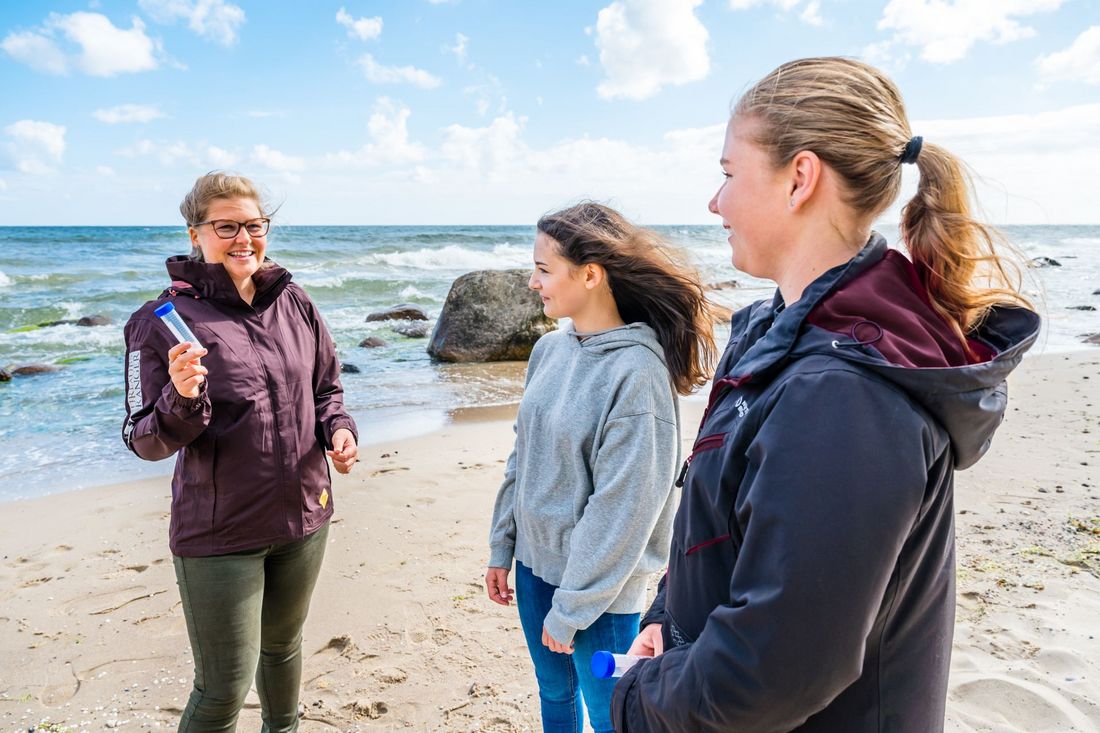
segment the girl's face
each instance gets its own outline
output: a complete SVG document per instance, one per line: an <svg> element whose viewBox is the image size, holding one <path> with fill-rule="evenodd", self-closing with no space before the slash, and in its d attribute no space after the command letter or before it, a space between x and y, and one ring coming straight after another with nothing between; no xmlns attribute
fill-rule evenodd
<svg viewBox="0 0 1100 733"><path fill-rule="evenodd" d="M587 285L581 269L560 255L558 242L541 232L537 232L534 245L534 269L528 283L529 287L537 292L542 299L544 312L547 317L558 319L566 317L572 318L587 305L592 291Z"/></svg>
<svg viewBox="0 0 1100 733"><path fill-rule="evenodd" d="M784 251L790 239L785 229L790 195L787 179L781 171L775 169L768 154L752 141L751 134L756 121L733 118L728 125L721 163L725 180L709 204L709 210L721 217L732 251L732 263L735 268L752 276L774 280L781 267Z"/></svg>

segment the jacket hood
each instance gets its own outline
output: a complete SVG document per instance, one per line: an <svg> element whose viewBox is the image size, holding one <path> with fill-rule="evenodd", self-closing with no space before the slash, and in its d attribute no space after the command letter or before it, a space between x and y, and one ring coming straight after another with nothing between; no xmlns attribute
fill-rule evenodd
<svg viewBox="0 0 1100 733"><path fill-rule="evenodd" d="M798 301L785 309L779 291L770 303L762 301L738 313L732 325L731 343L766 328L766 334L725 368L731 378L746 381L783 367L793 360L816 355L826 355L856 363L896 385L934 417L951 437L957 469L972 466L988 448L1007 404L1006 378L1038 337L1040 318L1032 311L1014 306L996 306L968 339L969 350L964 348L947 322L933 309L917 267L899 251L889 249L881 236L875 232L860 253L847 263L827 271L807 287Z"/></svg>
<svg viewBox="0 0 1100 733"><path fill-rule="evenodd" d="M636 322L588 335L576 332L574 326L570 325L568 332L578 343L585 352L594 355L602 355L620 349L638 345L643 346L651 351L659 357L663 364L665 360L664 351L653 328L644 322Z"/></svg>
<svg viewBox="0 0 1100 733"><path fill-rule="evenodd" d="M166 269L173 282L171 290L201 298L229 303L244 304L235 285L222 264L194 260L185 255L177 255L166 259ZM256 289L252 307L258 310L273 301L291 281L291 273L268 258L264 258L264 267L251 276Z"/></svg>

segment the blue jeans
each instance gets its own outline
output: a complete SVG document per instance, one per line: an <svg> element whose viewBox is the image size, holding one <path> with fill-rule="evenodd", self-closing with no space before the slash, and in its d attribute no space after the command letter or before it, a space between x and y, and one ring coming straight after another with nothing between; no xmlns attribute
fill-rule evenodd
<svg viewBox="0 0 1100 733"><path fill-rule="evenodd" d="M516 599L520 618L538 682L544 733L580 733L583 729L582 694L592 728L596 733L613 732L610 709L615 679L597 679L591 673L591 657L598 649L625 654L639 631L640 614L603 614L587 629L577 631L573 640L574 650L572 655L553 652L542 644L542 631L545 618L551 608L555 587L534 575L530 569L517 561L515 579Z"/></svg>

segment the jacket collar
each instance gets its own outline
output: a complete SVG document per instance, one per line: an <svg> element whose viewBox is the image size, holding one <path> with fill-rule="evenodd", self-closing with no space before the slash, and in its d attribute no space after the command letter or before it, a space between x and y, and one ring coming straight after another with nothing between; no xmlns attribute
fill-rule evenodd
<svg viewBox="0 0 1100 733"><path fill-rule="evenodd" d="M244 307L249 307L241 298L235 285L222 264L212 264L192 259L185 255L177 255L166 259L166 269L173 281L173 289L196 297ZM264 267L251 276L257 290L250 308L261 310L276 299L292 280L291 273L266 257Z"/></svg>
<svg viewBox="0 0 1100 733"><path fill-rule="evenodd" d="M738 380L760 375L784 363L794 347L806 318L828 294L859 276L883 259L888 249L886 241L878 232L873 234L857 255L847 262L829 269L808 285L797 302L787 307L784 302L778 288L769 306L754 308L745 329L748 333L766 328L766 333L748 348L729 369L728 375Z"/></svg>

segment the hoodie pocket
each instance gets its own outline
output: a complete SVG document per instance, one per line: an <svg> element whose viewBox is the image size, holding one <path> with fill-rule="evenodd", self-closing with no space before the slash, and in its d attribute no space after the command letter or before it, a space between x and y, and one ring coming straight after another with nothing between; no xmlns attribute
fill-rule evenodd
<svg viewBox="0 0 1100 733"><path fill-rule="evenodd" d="M676 485L684 487L676 519L675 534L678 538L677 547L684 555L691 555L730 541L729 521L734 495L723 484L723 448L726 443L728 433L719 433L699 438L682 468Z"/></svg>

